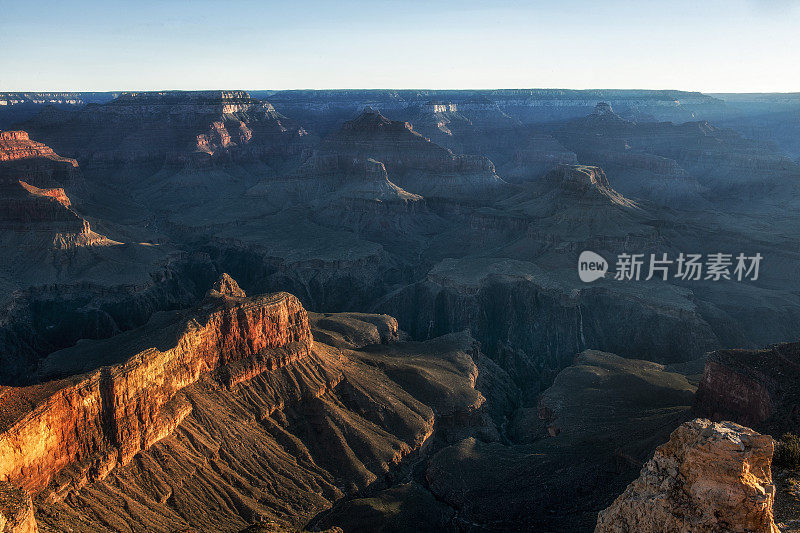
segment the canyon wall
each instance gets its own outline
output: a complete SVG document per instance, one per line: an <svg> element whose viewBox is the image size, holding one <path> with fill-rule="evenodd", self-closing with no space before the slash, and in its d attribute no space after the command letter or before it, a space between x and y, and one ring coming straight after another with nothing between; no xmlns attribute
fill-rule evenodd
<svg viewBox="0 0 800 533"><path fill-rule="evenodd" d="M800 428L800 396L797 392L796 385L800 379L800 343L783 343L758 350L717 350L708 355L695 401L694 408L697 414L716 420L727 419L779 435L787 430L797 432Z"/></svg>
<svg viewBox="0 0 800 533"><path fill-rule="evenodd" d="M91 345L92 353L102 353L116 363L76 377L24 388L2 387L0 393L8 409L0 436L0 480L9 481L33 493L41 492L66 465L76 465L83 474L59 489L62 493L65 489L104 477L115 465L127 463L138 451L145 449L171 432L191 410L192 406L181 398L179 391L203 378L213 379L219 386L230 387L263 371L277 368L307 355L312 343L306 312L294 296L284 293L278 294L251 299L222 296L207 299L194 316L179 315L178 322L163 330L168 332L147 344L158 346L136 351L136 343L117 338L113 342L83 343L55 355L55 366L66 366Z"/></svg>

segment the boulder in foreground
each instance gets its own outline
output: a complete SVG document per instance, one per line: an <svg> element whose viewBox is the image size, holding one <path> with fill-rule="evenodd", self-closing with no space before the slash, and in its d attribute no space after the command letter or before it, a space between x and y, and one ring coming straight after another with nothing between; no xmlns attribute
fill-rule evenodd
<svg viewBox="0 0 800 533"><path fill-rule="evenodd" d="M639 478L630 484L611 506L599 513L595 533L628 532L708 532L717 531L775 533L779 532L773 521L774 489L770 469L774 444L770 437L731 422L714 423L706 419L696 419L682 425L672 433L669 441L657 449L653 457L643 468Z"/></svg>

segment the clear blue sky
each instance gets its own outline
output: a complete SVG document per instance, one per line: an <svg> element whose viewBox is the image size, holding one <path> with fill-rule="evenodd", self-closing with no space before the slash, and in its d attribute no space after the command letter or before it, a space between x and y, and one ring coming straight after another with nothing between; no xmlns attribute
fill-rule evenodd
<svg viewBox="0 0 800 533"><path fill-rule="evenodd" d="M307 88L493 88L504 87L615 88L672 88L712 92L800 91L800 0L673 0L669 1L575 0L533 1L493 0L388 0L182 1L41 1L0 0L0 90L131 90L229 88L258 89Z"/></svg>

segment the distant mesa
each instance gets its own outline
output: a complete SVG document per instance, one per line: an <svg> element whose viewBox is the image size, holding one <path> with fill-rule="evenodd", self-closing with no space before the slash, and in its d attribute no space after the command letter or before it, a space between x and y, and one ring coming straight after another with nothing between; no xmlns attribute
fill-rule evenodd
<svg viewBox="0 0 800 533"><path fill-rule="evenodd" d="M622 117L615 112L610 104L605 102L598 102L590 114L583 118L576 119L573 123L585 127L599 128L604 127L621 127L634 125L635 123Z"/></svg>

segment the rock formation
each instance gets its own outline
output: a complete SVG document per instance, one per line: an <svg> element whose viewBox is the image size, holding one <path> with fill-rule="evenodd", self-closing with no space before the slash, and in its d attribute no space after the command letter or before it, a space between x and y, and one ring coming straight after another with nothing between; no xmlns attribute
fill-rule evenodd
<svg viewBox="0 0 800 533"><path fill-rule="evenodd" d="M23 490L13 486L7 482L0 481L0 532L7 533L38 533L38 527L35 519L32 501L27 492Z"/></svg>
<svg viewBox="0 0 800 533"><path fill-rule="evenodd" d="M599 103L593 113L554 128L553 135L568 149L575 151L580 161L601 165L619 176L618 184L624 193L641 196L673 207L690 208L704 208L710 195L729 199L756 196L766 188L784 187L789 176L800 176L800 168L766 144L747 139L732 130L722 129L703 121L675 124L668 122L634 122L618 116L608 104Z"/></svg>
<svg viewBox="0 0 800 533"><path fill-rule="evenodd" d="M51 148L42 143L36 142L31 140L27 132L21 131L0 131L0 162L5 162L23 159L43 158L50 159L54 161L62 161L77 166L77 162L71 159L59 157Z"/></svg>
<svg viewBox="0 0 800 533"><path fill-rule="evenodd" d="M306 314L296 299L286 293L241 304L228 305L228 297L187 321L179 316L170 321L153 324L151 330L176 344L163 352L155 347L136 354L122 338L117 338L104 349L93 346L89 353L85 344L53 354L43 364L39 373L45 380L59 375L76 376L89 372L84 379L69 379L23 389L9 388L3 390L7 406L20 405L21 411L7 410L0 440L0 478L17 483L27 490L38 493L44 489L58 472L68 465L83 464L89 481L101 479L117 464L126 464L139 451L148 447L170 433L192 409L178 393L206 373L214 373L220 382L230 387L268 369L277 368L305 355L312 343ZM264 353L279 348L283 350Z"/></svg>
<svg viewBox="0 0 800 533"><path fill-rule="evenodd" d="M239 286L237 282L226 273L223 273L220 277L208 291L207 296L214 297L227 297L242 298L247 297L245 293Z"/></svg>
<svg viewBox="0 0 800 533"><path fill-rule="evenodd" d="M800 431L800 397L797 384L800 379L800 343L784 343L758 350L717 350L708 355L695 402L695 410L699 415L716 420L731 420L780 435L788 431Z"/></svg>
<svg viewBox="0 0 800 533"><path fill-rule="evenodd" d="M92 231L87 221L79 216L71 207L71 202L62 188L41 189L23 181L0 179L0 224L7 230L13 231L22 239L30 242L18 244L30 250L38 246L36 235L44 238L42 249L64 249L84 246L110 244L114 242ZM12 236L6 233L5 238Z"/></svg>
<svg viewBox="0 0 800 533"><path fill-rule="evenodd" d="M427 197L465 197L480 193L490 193L505 184L495 173L494 165L484 156L455 155L450 151L433 143L415 131L410 123L390 120L372 109L367 109L354 119L343 124L340 130L326 139L321 150L364 160L371 158L384 163L391 180L410 192Z"/></svg>
<svg viewBox="0 0 800 533"><path fill-rule="evenodd" d="M772 511L775 491L770 470L774 443L770 437L730 422L714 423L704 419L697 419L681 426L672 433L669 442L659 447L640 475L611 506L599 514L595 532L708 532L717 531L779 533L774 523Z"/></svg>
<svg viewBox="0 0 800 533"><path fill-rule="evenodd" d="M767 143L743 137L690 115L720 104L710 96L672 91L497 91L352 91L249 93L238 91L131 93L112 101L49 107L23 125L32 135L8 134L0 167L0 245L0 400L8 472L18 489L30 479L33 510L42 530L239 530L258 523L294 528L379 524L471 529L496 527L588 530L676 426L690 418L691 397L704 353L726 346L755 347L799 336L800 296L796 293L800 196L792 165ZM754 413L754 425L795 420L788 351L751 366L714 354L697 403L727 413ZM648 255L687 253L761 253L765 259L758 281L646 279ZM640 281L580 281L575 265L582 250L596 251L612 265L620 253L644 254ZM282 334L307 330L310 339L282 345ZM299 308L313 311L304 325Z"/></svg>
<svg viewBox="0 0 800 533"><path fill-rule="evenodd" d="M635 476L657 446L666 439L673 428L691 418L690 406L693 387L684 376L667 370L664 366L641 360L628 359L595 350L587 350L577 355L571 365L558 374L552 386L543 392L539 406L517 408L507 428L510 444L483 442L478 439L467 439L439 451L428 462L426 482L438 501L448 503L457 512L456 527L495 530L591 531L597 519L597 511L609 505Z"/></svg>
<svg viewBox="0 0 800 533"><path fill-rule="evenodd" d="M23 131L0 131L0 180L24 180L38 187L54 187L72 185L79 177L77 160L59 156L52 148L42 143L31 140L27 132Z"/></svg>
<svg viewBox="0 0 800 533"><path fill-rule="evenodd" d="M726 110L724 102L717 98L697 92L666 90L574 90L552 89L497 89L490 90L289 90L266 94L282 113L293 117L323 133L339 120L368 106L377 109L390 116L399 116L408 110L414 111L431 103L452 105L465 112L472 105L479 109L495 108L513 120L524 124L549 123L568 120L584 116L599 102L604 102L621 111L652 116L659 120L682 122L704 112L719 113ZM253 93L257 97L263 94ZM412 119L404 116L404 120Z"/></svg>
<svg viewBox="0 0 800 533"><path fill-rule="evenodd" d="M88 341L50 355L39 367L40 385L0 388L4 408L0 437L0 480L36 495L37 517L50 528L89 523L97 531L113 530L123 523L136 530L169 531L188 524L214 529L231 520L243 527L262 516L297 526L342 495L375 482L398 467L402 458L420 447L430 437L436 418L479 417L485 399L475 388L476 365L457 339L440 341L433 347L399 347L362 353L352 352L367 344L397 339L396 322L389 317L363 315L315 317L314 324L331 345L314 342L307 314L296 298L285 293L246 299L231 277L223 275L196 309L155 315L144 328L123 333L108 341ZM147 505L119 514L122 507L107 507L108 499L135 497ZM232 497L238 502L233 515L224 503ZM155 475L152 485L143 469ZM433 409L413 396L424 397Z"/></svg>
<svg viewBox="0 0 800 533"><path fill-rule="evenodd" d="M265 158L271 155L283 155L291 148L289 142L305 135L305 131L292 121L276 112L270 104L253 99L245 91L197 91L191 92L170 91L162 92L123 93L113 101L73 111L52 110L39 115L26 124L34 131L40 131L45 139L62 151L86 160L92 159L105 164L147 160L188 161L194 153L202 153L212 156L226 154L235 148L243 155Z"/></svg>

